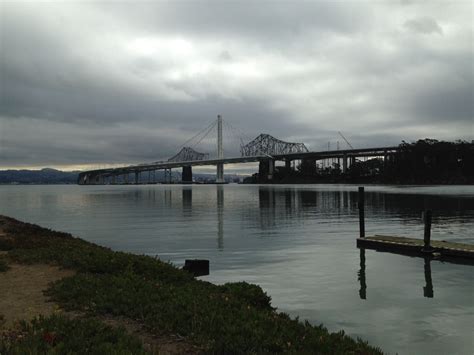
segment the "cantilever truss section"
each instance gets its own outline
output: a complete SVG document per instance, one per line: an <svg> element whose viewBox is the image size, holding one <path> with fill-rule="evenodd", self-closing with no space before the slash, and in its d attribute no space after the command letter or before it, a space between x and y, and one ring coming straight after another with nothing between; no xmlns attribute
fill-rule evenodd
<svg viewBox="0 0 474 355"><path fill-rule="evenodd" d="M268 134L260 134L259 136L247 144L241 147L241 153L243 157L259 156L264 155L281 155L293 153L297 153L308 152L307 147L302 143L292 143L283 141L276 138Z"/></svg>
<svg viewBox="0 0 474 355"><path fill-rule="evenodd" d="M168 159L168 162L185 162L190 161L205 160L209 159L209 154L207 153L201 153L196 151L190 147L183 147L179 153Z"/></svg>

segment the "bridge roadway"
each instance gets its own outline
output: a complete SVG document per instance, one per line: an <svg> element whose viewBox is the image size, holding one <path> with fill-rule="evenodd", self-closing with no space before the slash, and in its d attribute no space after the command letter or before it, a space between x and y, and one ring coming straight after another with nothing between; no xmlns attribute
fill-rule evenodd
<svg viewBox="0 0 474 355"><path fill-rule="evenodd" d="M263 155L247 157L240 157L216 159L171 162L167 161L135 165L113 168L99 169L87 171L80 173L78 179L78 184L102 184L104 177L113 177L126 174L135 173L135 182L137 182L138 174L142 172L185 167L214 165L223 164L230 164L245 163L267 161L283 161L290 162L294 160L315 160L313 161L335 158L339 158L343 159L343 168L344 172L348 165L346 160L358 157L377 157L381 156L385 157L398 151L399 146L390 146L388 147L383 147L327 151L294 153L278 155Z"/></svg>

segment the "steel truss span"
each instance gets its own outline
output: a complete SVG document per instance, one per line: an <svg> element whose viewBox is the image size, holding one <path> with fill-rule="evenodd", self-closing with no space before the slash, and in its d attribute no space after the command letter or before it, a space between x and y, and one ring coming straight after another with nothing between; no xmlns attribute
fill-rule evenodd
<svg viewBox="0 0 474 355"><path fill-rule="evenodd" d="M200 153L189 147L183 147L179 153L168 159L168 162L182 162L193 161L208 160L209 158L209 154L207 153Z"/></svg>
<svg viewBox="0 0 474 355"><path fill-rule="evenodd" d="M294 153L305 153L310 151L307 148L304 143L296 143L286 142L278 139L268 134L261 134L252 141L245 145L241 146L241 153L242 157L247 157L267 155L273 156L276 155L282 155Z"/></svg>

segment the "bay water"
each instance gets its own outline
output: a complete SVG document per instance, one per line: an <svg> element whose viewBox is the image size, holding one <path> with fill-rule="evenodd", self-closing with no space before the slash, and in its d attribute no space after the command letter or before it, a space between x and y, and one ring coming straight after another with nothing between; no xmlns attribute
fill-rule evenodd
<svg viewBox="0 0 474 355"><path fill-rule="evenodd" d="M272 302L279 310L327 327L331 331L343 330L349 335L362 338L392 354L474 354L474 266L448 263L368 250L362 251L355 246L358 233L357 187L352 185L118 185L96 186L54 185L0 185L0 214L65 232L116 250L155 256L181 267L186 259L201 258L210 260L211 273L200 279L219 284L228 282L245 281L258 284L272 297ZM422 210L433 209L432 239L474 244L474 186L366 186L366 235L381 234L423 238Z"/></svg>

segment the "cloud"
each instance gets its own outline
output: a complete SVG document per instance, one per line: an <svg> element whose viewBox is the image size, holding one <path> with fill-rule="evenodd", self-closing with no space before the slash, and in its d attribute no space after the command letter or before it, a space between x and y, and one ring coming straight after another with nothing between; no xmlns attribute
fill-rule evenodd
<svg viewBox="0 0 474 355"><path fill-rule="evenodd" d="M376 2L333 3L327 2L262 3L201 1L195 2L141 2L133 6L129 3L72 1L67 3L2 3L0 25L0 166L108 163L137 163L168 158L188 138L204 127L220 113L249 140L262 132L292 141L303 141L313 149L324 149L330 140L334 146L340 130L357 146L372 146L428 137L447 139L472 139L473 97L472 18L468 3L447 4ZM226 154L238 154L239 139L234 131L228 131ZM197 149L212 151L216 147L210 136Z"/></svg>
<svg viewBox="0 0 474 355"><path fill-rule="evenodd" d="M424 34L429 34L436 33L442 35L443 31L439 24L433 19L428 17L423 17L421 18L407 20L404 25L406 28L414 32Z"/></svg>

